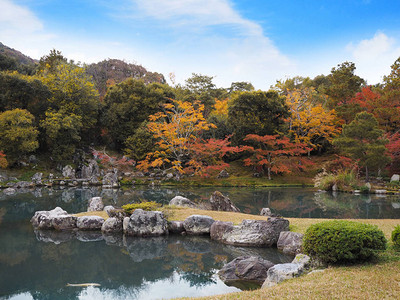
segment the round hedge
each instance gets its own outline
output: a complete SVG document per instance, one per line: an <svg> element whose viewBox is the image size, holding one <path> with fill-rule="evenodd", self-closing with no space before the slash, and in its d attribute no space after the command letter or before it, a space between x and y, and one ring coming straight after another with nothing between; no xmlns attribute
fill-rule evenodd
<svg viewBox="0 0 400 300"><path fill-rule="evenodd" d="M393 244L395 248L400 249L400 225L397 225L393 231L391 237Z"/></svg>
<svg viewBox="0 0 400 300"><path fill-rule="evenodd" d="M326 263L339 263L363 261L368 259L375 255L377 250L385 250L387 241L382 231L377 226L349 221L339 221L335 220L315 224L310 226L305 233L303 240L303 249L305 253Z"/></svg>

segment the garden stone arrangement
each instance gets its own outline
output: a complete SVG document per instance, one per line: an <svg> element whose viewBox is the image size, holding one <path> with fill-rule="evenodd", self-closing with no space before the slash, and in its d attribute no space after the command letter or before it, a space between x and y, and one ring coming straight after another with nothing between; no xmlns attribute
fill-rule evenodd
<svg viewBox="0 0 400 300"><path fill-rule="evenodd" d="M309 264L309 258L301 253L302 235L289 231L289 221L279 217L270 217L266 220L243 220L241 224L235 225L230 222L215 221L212 217L205 215L191 215L183 221L174 221L168 222L162 211L146 211L142 209L135 209L130 216L122 209L117 209L111 206L104 206L101 197L93 197L88 202L88 212L105 211L108 216L107 220L97 215L81 216L76 216L68 213L59 207L49 211L36 211L31 220L38 240L47 241L51 240L51 234L43 234L43 230L52 230L60 232L72 232L75 237L84 241L107 239L110 243L122 244L125 237L156 237L171 234L194 235L207 235L213 240L228 245L254 247L272 247L278 245L278 249L287 254L298 255L291 264L274 264L259 257L251 256L238 257L224 266L219 272L219 276L226 284L241 287L243 282L250 283L259 287L266 287L274 285L284 280L300 275ZM190 203L182 197L171 199L171 204L193 207L194 203ZM232 208L229 202L226 207Z"/></svg>

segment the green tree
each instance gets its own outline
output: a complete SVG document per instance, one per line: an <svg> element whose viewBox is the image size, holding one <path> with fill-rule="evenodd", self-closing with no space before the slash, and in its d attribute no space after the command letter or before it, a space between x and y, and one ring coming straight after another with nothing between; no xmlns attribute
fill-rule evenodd
<svg viewBox="0 0 400 300"><path fill-rule="evenodd" d="M143 81L139 80L129 79L119 84L110 87L104 99L105 104L102 124L107 130L114 144L116 149L122 149L127 138L135 134L135 132L143 122L147 119L149 115L153 114L161 109L161 104L166 103L168 99L174 97L172 89L166 85L155 83L146 86Z"/></svg>
<svg viewBox="0 0 400 300"><path fill-rule="evenodd" d="M284 119L290 116L289 110L285 102L285 97L281 96L275 91L270 91L266 92L260 91L255 91L251 92L242 92L234 95L228 107L228 123L233 132L232 141L235 145L239 145L247 134L256 134L261 136L274 134L284 123Z"/></svg>
<svg viewBox="0 0 400 300"><path fill-rule="evenodd" d="M50 110L46 112L46 118L39 125L45 130L47 146L51 152L53 160L57 161L70 160L75 151L76 147L79 143L81 139L80 130L83 126L81 117L67 112L63 110L57 111Z"/></svg>
<svg viewBox="0 0 400 300"><path fill-rule="evenodd" d="M15 72L16 73L0 73L0 90L2 91L0 94L0 111L12 110L16 108L25 109L34 115L37 122L44 117L44 114L49 105L48 99L51 97L51 94L47 86L46 86L39 80L33 77L25 76Z"/></svg>
<svg viewBox="0 0 400 300"><path fill-rule="evenodd" d="M328 101L328 105L329 109L336 109L338 116L345 120L347 124L354 118L355 114L360 111L354 111L354 106L351 100L355 95L356 93L361 91L361 87L365 84L365 80L358 76L354 73L356 68L354 63L350 62L345 62L337 66L337 68L332 68L331 73L328 77L330 84L325 90L324 92L329 96Z"/></svg>
<svg viewBox="0 0 400 300"><path fill-rule="evenodd" d="M69 62L68 61L67 58L62 55L61 51L56 50L52 49L49 54L42 57L40 59L38 67L38 71L41 72L45 71L53 73L57 71L56 67L61 64L65 64Z"/></svg>
<svg viewBox="0 0 400 300"><path fill-rule="evenodd" d="M34 125L34 116L26 110L17 108L12 110L6 111L0 114L0 148L6 154L10 161L15 161L20 157L37 149L39 145L37 140L38 132L37 128Z"/></svg>
<svg viewBox="0 0 400 300"><path fill-rule="evenodd" d="M129 157L137 161L144 160L148 152L154 151L156 147L155 142L156 144L156 139L154 138L152 133L148 130L148 122L144 121L137 129L134 134L128 137L125 142L126 147L124 151Z"/></svg>
<svg viewBox="0 0 400 300"><path fill-rule="evenodd" d="M253 85L249 82L232 82L230 88L228 88L228 92L231 93L239 91L241 92L246 91L254 91L255 89Z"/></svg>
<svg viewBox="0 0 400 300"><path fill-rule="evenodd" d="M360 166L365 168L366 180L369 181L369 170L376 170L381 169L386 166L386 164L390 162L390 158L386 154L386 149L385 144L387 144L388 140L384 138L384 132L379 127L377 120L372 114L366 112L362 112L357 114L354 120L349 124L343 126L343 130L341 136L337 138L333 141L334 145L338 147L340 151L358 161Z"/></svg>
<svg viewBox="0 0 400 300"><path fill-rule="evenodd" d="M99 96L90 78L85 72L84 68L68 63L60 63L55 66L53 71L46 69L40 72L37 77L40 80L48 87L51 93L49 100L50 111L58 111L62 110L66 115L75 115L80 117L82 123L80 135L83 142L88 143L93 142L99 134L96 130L98 123L98 119L100 107Z"/></svg>

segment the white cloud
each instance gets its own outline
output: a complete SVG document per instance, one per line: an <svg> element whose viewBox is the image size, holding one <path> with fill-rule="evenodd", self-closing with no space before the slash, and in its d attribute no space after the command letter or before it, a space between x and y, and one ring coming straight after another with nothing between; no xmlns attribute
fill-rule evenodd
<svg viewBox="0 0 400 300"><path fill-rule="evenodd" d="M390 67L400 55L400 47L399 43L395 38L387 36L387 35L381 32L377 32L371 39L362 40L357 43L351 43L347 45L346 49L352 55L352 59L356 65L357 69L356 73L367 80L369 84L373 84L381 82L384 75L388 75L390 72Z"/></svg>
<svg viewBox="0 0 400 300"><path fill-rule="evenodd" d="M170 22L170 24L187 26L188 24L204 26L221 25L225 24L236 25L246 32L244 34L262 36L262 30L261 26L253 22L242 17L238 12L234 10L230 2L226 0L171 0L167 1L163 0L133 0L136 4L138 8L148 16L158 19Z"/></svg>
<svg viewBox="0 0 400 300"><path fill-rule="evenodd" d="M161 27L173 29L175 38L177 32L187 37L165 46L164 50L164 59L157 60L153 55L153 63L150 61L144 65L150 65L154 71L158 69L165 74L175 71L177 81L181 82L190 76L192 72L215 76L216 85L227 87L234 81L251 81L256 88L268 89L278 79L292 72L295 68L294 64L288 57L281 53L271 40L263 34L262 27L257 23L247 19L240 14L229 0L172 0L168 1L162 0L131 0L135 7L131 12L131 17L137 20L145 18L150 18L158 22Z"/></svg>

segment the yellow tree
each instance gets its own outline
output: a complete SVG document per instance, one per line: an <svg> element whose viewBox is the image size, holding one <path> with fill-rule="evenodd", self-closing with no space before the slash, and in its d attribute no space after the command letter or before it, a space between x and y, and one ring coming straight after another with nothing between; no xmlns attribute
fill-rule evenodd
<svg viewBox="0 0 400 300"><path fill-rule="evenodd" d="M143 170L153 167L170 166L180 173L184 173L186 168L193 166L196 162L192 160L193 149L192 145L198 140L201 132L216 126L207 122L203 115L204 105L197 101L193 103L172 100L172 103L163 104L164 110L148 117L150 122L147 127L157 141L158 150L148 153L145 160L139 162L138 167Z"/></svg>
<svg viewBox="0 0 400 300"><path fill-rule="evenodd" d="M319 142L324 139L331 143L333 139L341 133L340 121L337 117L334 109L328 111L324 109L317 93L313 88L302 88L289 91L286 97L286 103L290 109L291 114L287 121L289 125L289 132L294 138L295 142L307 144L315 150L321 146Z"/></svg>

